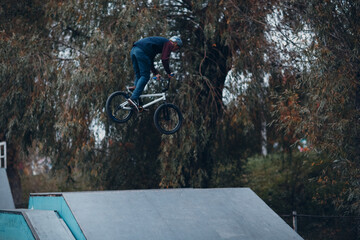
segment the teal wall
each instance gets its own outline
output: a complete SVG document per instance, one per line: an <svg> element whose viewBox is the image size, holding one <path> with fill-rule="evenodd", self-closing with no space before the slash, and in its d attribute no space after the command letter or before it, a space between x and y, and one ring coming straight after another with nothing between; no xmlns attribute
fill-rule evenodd
<svg viewBox="0 0 360 240"><path fill-rule="evenodd" d="M60 216L64 221L67 225L74 236L77 240L86 240L86 239L72 213L63 197L64 196L30 196L28 209L45 210L50 210L57 211Z"/></svg>
<svg viewBox="0 0 360 240"><path fill-rule="evenodd" d="M13 240L31 240L35 239L22 214L21 213L7 212L0 212L0 239Z"/></svg>

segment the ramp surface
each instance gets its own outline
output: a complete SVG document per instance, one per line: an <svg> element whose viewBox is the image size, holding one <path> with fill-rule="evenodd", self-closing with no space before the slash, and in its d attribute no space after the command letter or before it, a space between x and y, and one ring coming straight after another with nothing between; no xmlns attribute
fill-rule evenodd
<svg viewBox="0 0 360 240"><path fill-rule="evenodd" d="M58 210L60 215L72 215L73 217L62 216L77 239L152 239L156 240L181 239L211 240L228 239L259 239L276 240L303 239L295 232L251 190L247 188L229 188L227 189L188 189L154 190L115 191L97 192L84 192L70 193L32 194L29 203L29 208L39 209L54 208L55 204L46 204L46 197L51 198L53 203L58 202L53 198L62 198L67 205L69 210ZM75 227L69 222L76 221ZM63 203L57 205L64 209Z"/></svg>
<svg viewBox="0 0 360 240"><path fill-rule="evenodd" d="M6 170L5 168L0 168L0 209L15 209L15 207L11 191L7 175Z"/></svg>

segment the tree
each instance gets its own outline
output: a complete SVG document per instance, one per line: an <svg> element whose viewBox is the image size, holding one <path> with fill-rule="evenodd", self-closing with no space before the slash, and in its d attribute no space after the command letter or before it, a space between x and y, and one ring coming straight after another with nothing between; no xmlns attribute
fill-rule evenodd
<svg viewBox="0 0 360 240"><path fill-rule="evenodd" d="M296 80L295 88L302 93L301 103L298 107L299 118L289 120L285 125L295 125L295 131L308 139L316 150L323 152L327 152L333 161L334 172L341 168L340 179L345 180L349 183L347 194L339 204L350 212L358 214L359 208L357 203L359 198L359 189L358 172L360 160L360 154L358 145L359 139L359 62L359 57L356 53L359 49L359 24L360 18L356 14L359 10L360 4L355 1L318 1L313 1L298 1L294 3L286 2L279 5L284 13L284 19L295 33L308 28L313 32L313 42L301 53L307 55L310 62Z"/></svg>
<svg viewBox="0 0 360 240"><path fill-rule="evenodd" d="M54 98L50 93L51 86L56 80L56 72L54 66L48 56L51 51L51 44L48 40L48 30L46 29L47 17L44 13L44 7L40 1L2 1L0 8L2 12L0 19L0 34L1 68L0 77L2 86L1 90L0 109L1 113L0 134L0 139L7 141L8 145L9 166L8 173L12 187L15 203L18 204L21 200L21 188L20 179L18 173L21 163L20 159L22 155L31 144L34 139L43 139L45 144L51 144L48 140L55 136L51 133L54 111Z"/></svg>
<svg viewBox="0 0 360 240"><path fill-rule="evenodd" d="M141 37L160 34L163 29L156 27L156 10L148 2L110 1L50 1L45 2L34 1L3 1L0 6L5 15L1 15L1 37L2 65L1 78L2 84L1 93L1 140L8 141L10 162L8 171L11 182L20 186L17 170L21 169L20 157L25 159L28 147L35 145L39 153L51 158L53 173L65 179L60 190L69 190L80 188L113 188L120 185L126 187L139 186L158 186L153 181L148 184L139 182L128 185L121 183L112 184L98 176L107 176L112 169L103 167L111 167L113 163L111 159L120 159L119 164L127 158L107 142L112 138L126 145L129 139L118 138L118 134L124 133L119 126L110 125L105 115L104 106L106 98L112 91L122 89L124 85L131 81L133 75L128 54L134 41ZM106 129L106 137L103 143L96 142L94 126ZM125 128L136 140L147 134L154 135L154 131L134 133L130 128ZM139 154L133 154L136 162L145 156ZM156 169L151 174L148 179L156 179ZM143 167L142 171L135 172L140 176L149 168ZM105 157L111 160L109 164L100 161ZM127 165L121 164L124 172ZM137 122L134 128L139 126L141 122ZM19 193L21 189L12 188ZM156 160L156 153L151 157ZM158 151L156 147L150 150Z"/></svg>
<svg viewBox="0 0 360 240"><path fill-rule="evenodd" d="M258 117L264 110L262 100L266 98L262 86L266 67L260 68L265 62L264 55L267 51L267 42L265 36L266 23L265 19L271 8L272 2L256 1L247 2L241 1L187 1L162 1L162 5L166 11L171 33L180 34L185 42L184 50L181 56L182 64L178 71L183 75L177 79L183 84L177 93L177 101L184 112L185 125L177 136L166 138L160 158L163 164L162 177L162 187L192 186L201 187L209 187L214 169L220 159L215 153L221 151L215 148L226 145L218 143L217 139L223 139L218 134L223 135L220 130L227 127L221 125L227 122L221 120L224 113L225 107L222 101L222 95L225 81L231 69L236 72L251 76L252 80L248 92L254 104L249 109L256 111ZM259 140L261 139L259 126L258 131ZM177 149L170 149L177 145Z"/></svg>
<svg viewBox="0 0 360 240"><path fill-rule="evenodd" d="M157 27L158 19L154 16L161 16L156 8L156 2L120 1L116 2L99 0L100 1L71 1L51 9L51 15L55 16L52 25L52 33L55 41L59 42L58 53L69 52L68 59L61 59L61 68L58 85L63 101L59 101L57 117L57 131L60 136L53 157L56 161L56 169L67 167L68 182L78 183L83 178L92 180L89 185L96 188L114 189L119 188L142 188L157 187L157 153L159 137L153 129L146 127L151 117L145 116L125 125L117 125L110 122L106 116L104 107L106 99L112 91L125 89L125 85L132 83L133 72L129 53L134 42L143 37L154 35L160 35L164 29ZM96 140L94 127L105 130L105 137L99 144Z"/></svg>

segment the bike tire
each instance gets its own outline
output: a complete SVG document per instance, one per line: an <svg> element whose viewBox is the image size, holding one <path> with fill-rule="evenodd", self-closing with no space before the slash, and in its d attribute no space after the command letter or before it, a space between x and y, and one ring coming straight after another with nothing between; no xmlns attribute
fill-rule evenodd
<svg viewBox="0 0 360 240"><path fill-rule="evenodd" d="M113 93L108 97L108 98L106 102L106 111L108 115L111 120L117 123L124 123L128 121L131 117L133 115L133 111L128 102L127 103L128 95L124 92L118 91Z"/></svg>
<svg viewBox="0 0 360 240"><path fill-rule="evenodd" d="M182 114L181 113L179 109L176 105L169 103L164 103L157 108L154 114L154 123L157 129L162 133L167 135L176 133L180 128L182 124L183 120Z"/></svg>

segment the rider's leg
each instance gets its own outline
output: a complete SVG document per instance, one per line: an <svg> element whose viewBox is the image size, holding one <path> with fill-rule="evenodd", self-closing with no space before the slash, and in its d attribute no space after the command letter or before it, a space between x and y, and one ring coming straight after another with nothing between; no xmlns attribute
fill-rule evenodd
<svg viewBox="0 0 360 240"><path fill-rule="evenodd" d="M151 61L149 58L140 48L134 47L134 55L136 59L137 65L140 75L140 77L136 83L136 88L133 93L131 97L132 100L137 100L142 93L145 86L149 80L150 79L150 75Z"/></svg>
<svg viewBox="0 0 360 240"><path fill-rule="evenodd" d="M139 79L140 79L141 75L140 76L140 71L136 57L135 52L136 52L136 48L132 48L131 52L130 53L130 54L132 61L134 72L135 73L135 77L134 86L136 86Z"/></svg>

